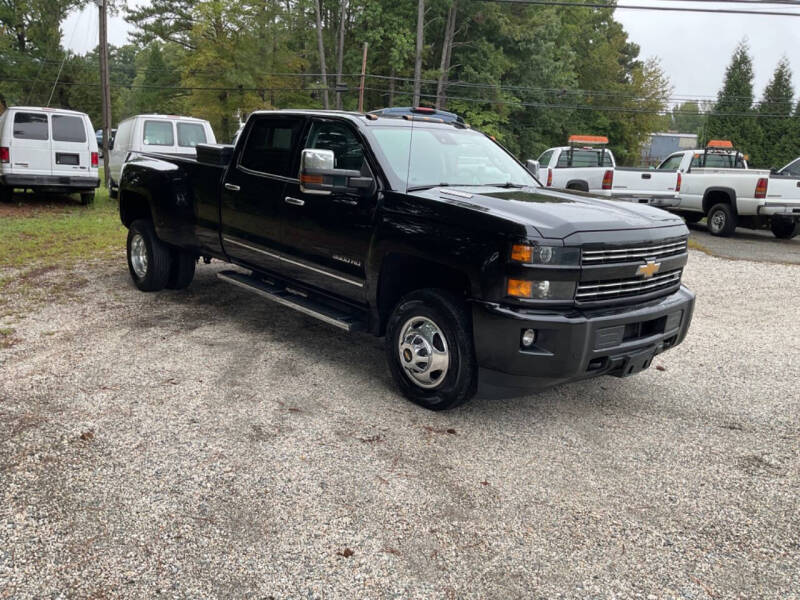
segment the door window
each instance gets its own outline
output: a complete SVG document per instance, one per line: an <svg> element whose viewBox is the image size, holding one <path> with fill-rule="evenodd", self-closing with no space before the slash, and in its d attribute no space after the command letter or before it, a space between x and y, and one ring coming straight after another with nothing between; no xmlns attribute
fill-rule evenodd
<svg viewBox="0 0 800 600"><path fill-rule="evenodd" d="M800 176L800 159L799 159L792 163L783 170L783 173L794 176Z"/></svg>
<svg viewBox="0 0 800 600"><path fill-rule="evenodd" d="M343 123L327 121L320 121L313 124L305 148L333 150L335 159L335 168L361 171L364 166L364 148L352 130Z"/></svg>
<svg viewBox="0 0 800 600"><path fill-rule="evenodd" d="M60 115L53 115L52 120L52 133L54 141L82 143L86 143L86 130L83 119L80 117Z"/></svg>
<svg viewBox="0 0 800 600"><path fill-rule="evenodd" d="M48 140L48 122L47 115L35 113L16 113L14 117L13 132L14 138L20 139L37 140Z"/></svg>
<svg viewBox="0 0 800 600"><path fill-rule="evenodd" d="M173 126L171 122L146 120L144 126L144 144L148 145L174 146L174 141Z"/></svg>
<svg viewBox="0 0 800 600"><path fill-rule="evenodd" d="M204 125L197 123L183 123L179 122L177 125L178 145L182 147L188 147L193 148L200 144L204 144L207 140Z"/></svg>
<svg viewBox="0 0 800 600"><path fill-rule="evenodd" d="M552 156L555 150L547 150L539 157L538 161L541 167L545 168L548 167Z"/></svg>
<svg viewBox="0 0 800 600"><path fill-rule="evenodd" d="M248 134L245 146L239 162L240 166L253 171L287 177L297 175L291 173L293 159L294 155L292 151L296 146L303 126L303 120L298 118L285 118L281 119L263 118L256 121L252 126Z"/></svg>
<svg viewBox="0 0 800 600"><path fill-rule="evenodd" d="M683 155L681 154L670 156L670 157L663 162L658 166L658 170L675 170L679 167L683 157Z"/></svg>

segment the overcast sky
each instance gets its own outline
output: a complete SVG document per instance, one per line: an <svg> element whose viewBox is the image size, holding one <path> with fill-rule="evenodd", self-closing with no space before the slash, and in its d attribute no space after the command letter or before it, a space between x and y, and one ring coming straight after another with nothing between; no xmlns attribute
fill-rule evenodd
<svg viewBox="0 0 800 600"><path fill-rule="evenodd" d="M674 96L715 96L721 85L725 68L736 45L742 38L747 37L754 61L756 97L760 96L778 61L784 54L788 57L795 73L795 90L800 82L800 17L786 17L629 10L618 9L615 16L624 26L633 42L640 44L642 57L658 57L672 84ZM70 15L62 26L63 44L78 53L85 53L97 45L97 7L90 2L83 11ZM671 2L660 0L622 0L620 4L663 6L687 6L713 8L749 8L779 12L796 12L800 15L800 9L776 5L760 6L726 3ZM115 45L125 44L130 26L120 16L109 19L109 42ZM148 0L128 0L129 5L140 4Z"/></svg>

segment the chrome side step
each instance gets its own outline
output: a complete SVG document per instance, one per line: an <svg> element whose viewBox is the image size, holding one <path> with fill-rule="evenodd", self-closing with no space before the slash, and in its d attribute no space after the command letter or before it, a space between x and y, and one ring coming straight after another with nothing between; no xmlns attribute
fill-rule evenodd
<svg viewBox="0 0 800 600"><path fill-rule="evenodd" d="M275 279L263 279L237 271L228 270L218 273L218 278L232 284L255 293L261 296L349 332L365 329L364 313L354 308L327 300L305 290L299 290Z"/></svg>

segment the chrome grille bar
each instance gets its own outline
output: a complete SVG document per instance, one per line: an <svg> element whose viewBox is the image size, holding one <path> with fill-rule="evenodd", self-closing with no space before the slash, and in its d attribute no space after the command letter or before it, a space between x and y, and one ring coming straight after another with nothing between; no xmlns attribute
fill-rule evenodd
<svg viewBox="0 0 800 600"><path fill-rule="evenodd" d="M579 284L576 293L576 300L583 301L605 298L614 295L621 297L633 296L656 291L660 288L669 288L681 282L682 269L677 270L655 276L649 279L626 279L609 282L588 282Z"/></svg>
<svg viewBox="0 0 800 600"><path fill-rule="evenodd" d="M627 248L592 250L583 250L582 253L583 264L597 264L613 262L624 262L631 259L662 258L666 256L681 254L686 251L687 245L687 240L678 240L678 241L665 244Z"/></svg>

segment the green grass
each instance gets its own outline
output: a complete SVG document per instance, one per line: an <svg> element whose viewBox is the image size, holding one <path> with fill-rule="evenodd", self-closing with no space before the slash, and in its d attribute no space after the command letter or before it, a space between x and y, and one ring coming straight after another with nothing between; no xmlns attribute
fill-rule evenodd
<svg viewBox="0 0 800 600"><path fill-rule="evenodd" d="M19 268L68 267L80 261L108 256L112 252L124 248L126 232L119 219L117 201L109 199L107 190L101 187L97 190L95 202L92 206L80 206L76 196L55 198L52 202L28 195L17 194L7 211L0 212L0 268L7 267ZM9 279L0 275L0 290Z"/></svg>

